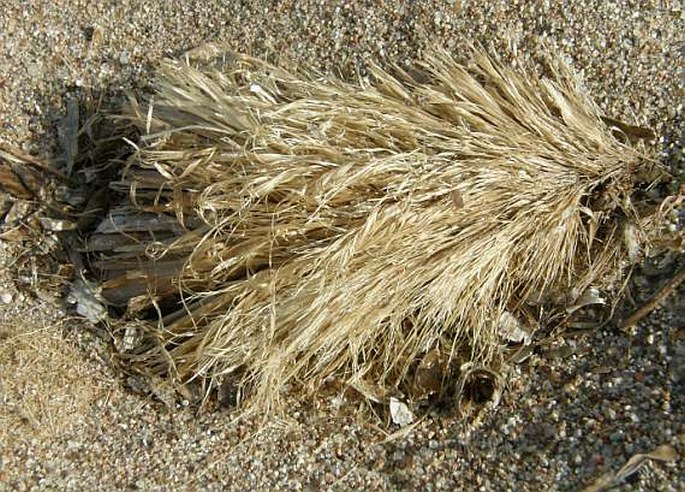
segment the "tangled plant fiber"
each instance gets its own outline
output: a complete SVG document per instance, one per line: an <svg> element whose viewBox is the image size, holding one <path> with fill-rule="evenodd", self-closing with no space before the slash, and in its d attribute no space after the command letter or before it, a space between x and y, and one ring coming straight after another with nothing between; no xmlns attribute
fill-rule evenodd
<svg viewBox="0 0 685 492"><path fill-rule="evenodd" d="M113 189L129 194L126 203L112 209L86 244L94 267L102 271L104 299L128 311L122 358L148 375L169 377L178 384L199 380L207 392L229 381L260 411L275 411L285 386L313 392L333 378L380 402L394 395L443 394L468 367L498 371L505 359L511 323L528 336L539 326L541 314L562 310L590 287L617 290L622 271L656 220L633 205L634 190L654 166L640 148L629 145L623 127L610 126L561 62L551 62L545 78L530 68L514 70L476 50L464 65L442 51L434 51L417 67L390 73L373 66L368 79L353 84L309 73L293 73L246 56L233 56L221 70L195 68L188 62L168 62L161 70L157 92L148 106L132 101L128 116L143 133ZM427 383L420 370L429 365L437 368Z"/></svg>

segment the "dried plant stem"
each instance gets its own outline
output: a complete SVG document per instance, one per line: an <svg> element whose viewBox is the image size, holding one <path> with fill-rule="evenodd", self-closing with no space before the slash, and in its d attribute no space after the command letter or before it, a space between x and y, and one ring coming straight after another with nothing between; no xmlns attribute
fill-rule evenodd
<svg viewBox="0 0 685 492"><path fill-rule="evenodd" d="M627 328L635 325L657 308L668 296L672 294L685 279L685 267L684 267L674 276L648 301L631 315L620 323L619 328Z"/></svg>

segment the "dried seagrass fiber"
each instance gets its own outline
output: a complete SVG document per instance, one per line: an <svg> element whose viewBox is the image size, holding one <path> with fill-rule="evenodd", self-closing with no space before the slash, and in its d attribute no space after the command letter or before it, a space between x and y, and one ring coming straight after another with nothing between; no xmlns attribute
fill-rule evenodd
<svg viewBox="0 0 685 492"><path fill-rule="evenodd" d="M516 70L475 49L463 64L437 49L419 66L387 72L373 65L367 78L351 83L303 71L289 71L246 56L232 56L214 68L197 68L186 60L167 62L160 71L156 95L144 103L132 101L127 115L142 135L112 189L126 195L86 241L92 266L103 275L102 296L126 312L122 326L121 359L147 376L169 378L178 385L199 382L207 395L229 382L236 399L267 413L278 409L284 387L312 394L332 379L378 402L401 394L412 400L464 391L464 374L498 374L514 342L529 343L537 329L591 288L617 292L624 272L658 222L654 213L635 204L635 193L657 169L642 147L629 144L629 127L606 120L565 65L552 59L542 77L522 62Z"/></svg>

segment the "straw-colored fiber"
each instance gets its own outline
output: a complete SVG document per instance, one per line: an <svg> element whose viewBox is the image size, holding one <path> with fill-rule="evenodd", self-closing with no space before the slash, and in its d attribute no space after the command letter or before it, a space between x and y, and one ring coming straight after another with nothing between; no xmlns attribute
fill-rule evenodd
<svg viewBox="0 0 685 492"><path fill-rule="evenodd" d="M641 147L632 147L627 126L611 126L562 62L551 60L543 77L523 63L515 70L476 50L463 65L443 51L435 51L418 67L388 72L372 66L369 77L350 83L305 72L293 73L245 56L231 56L220 69L200 69L185 61L169 62L161 69L157 93L146 103L132 101L128 114L142 135L113 189L128 194L122 205L112 210L87 243L94 265L104 274L103 296L113 305L128 309L121 357L146 374L171 378L177 384L198 380L207 391L228 384L262 411L276 410L284 387L315 391L333 378L375 400L386 401L392 395L448 395L462 370L499 371L511 342L521 341L592 287L612 292L619 288L624 268L636 259L655 218L633 203L636 191L656 168ZM421 392L421 369L430 362L437 368L430 388Z"/></svg>

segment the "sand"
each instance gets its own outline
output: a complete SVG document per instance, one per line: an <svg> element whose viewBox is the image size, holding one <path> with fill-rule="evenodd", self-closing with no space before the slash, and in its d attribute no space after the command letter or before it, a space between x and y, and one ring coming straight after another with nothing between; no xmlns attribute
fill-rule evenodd
<svg viewBox="0 0 685 492"><path fill-rule="evenodd" d="M351 405L325 396L314 402L291 400L287 415L260 428L256 420L235 420L230 412L198 414L178 401L168 407L156 397L131 391L137 382L124 380L109 365L105 329L95 330L47 295L37 296L5 268L0 289L0 489L24 489L332 490L578 490L624 465L633 456L667 444L677 451L674 462L648 464L630 479L624 490L682 490L685 441L685 340L682 291L632 331L622 331L612 326L545 345L512 374L501 405L477 422L466 422L453 415L433 416L422 421L411 433L394 435L358 417ZM483 2L461 1L369 2L358 0L336 3L305 0L276 2L0 2L0 143L15 145L41 158L61 153L56 129L70 97L82 103L101 97L103 109L115 109L126 91L149 92L158 61L207 42L224 42L231 48L276 61L303 64L346 77L363 74L369 60L386 65L420 59L423 47L436 43L458 53L469 43L479 43L496 51L513 48L528 58L549 49L559 52L583 75L588 90L608 116L656 129L660 160L677 172L683 172L683 39L685 12L678 2L552 2ZM640 269L631 290L638 305L683 261L674 256ZM16 261L17 247L2 243L0 250L4 266Z"/></svg>

